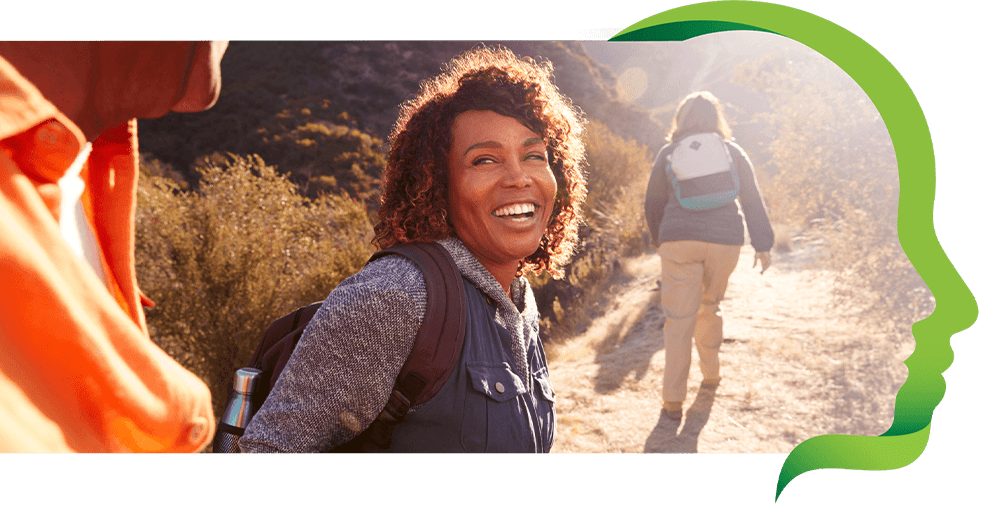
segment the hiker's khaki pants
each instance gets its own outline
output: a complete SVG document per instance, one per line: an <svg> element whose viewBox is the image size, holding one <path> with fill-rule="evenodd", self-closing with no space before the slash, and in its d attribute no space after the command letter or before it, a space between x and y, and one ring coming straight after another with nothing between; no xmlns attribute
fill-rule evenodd
<svg viewBox="0 0 1000 515"><path fill-rule="evenodd" d="M691 362L692 338L699 354L703 380L719 379L720 375L719 352L723 337L723 323L720 303L724 296L728 281L738 262L741 246L710 243L698 241L674 241L661 244L658 249L662 267L661 290L661 303L666 319L664 327L665 365L662 395L664 402L683 402L687 392L687 383Z"/></svg>

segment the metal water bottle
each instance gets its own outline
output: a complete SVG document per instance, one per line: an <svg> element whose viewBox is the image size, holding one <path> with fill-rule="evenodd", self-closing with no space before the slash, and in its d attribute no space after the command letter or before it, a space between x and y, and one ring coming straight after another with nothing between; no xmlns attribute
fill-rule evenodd
<svg viewBox="0 0 1000 515"><path fill-rule="evenodd" d="M257 407L252 404L252 396L262 370L247 367L240 369L236 372L232 392L229 397L224 411L217 428L213 444L213 453L239 453L238 442Z"/></svg>

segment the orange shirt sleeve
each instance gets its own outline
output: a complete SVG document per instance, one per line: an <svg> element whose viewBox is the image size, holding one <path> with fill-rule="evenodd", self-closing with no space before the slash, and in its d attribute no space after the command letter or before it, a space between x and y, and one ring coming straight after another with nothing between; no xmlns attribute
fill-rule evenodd
<svg viewBox="0 0 1000 515"><path fill-rule="evenodd" d="M202 381L174 361L148 338L134 267L134 217L138 162L135 120L105 132L95 143L87 167L85 201L110 276L107 287L63 242L58 231L59 190L55 183L84 142L79 130L27 85L12 77L9 68L0 67L0 88L20 87L22 105L11 105L11 95L0 106L6 116L20 108L24 116L0 118L0 350L0 452L96 452L129 451L194 452L205 447L215 431L208 388ZM43 114L52 109L52 118L10 136L10 122Z"/></svg>

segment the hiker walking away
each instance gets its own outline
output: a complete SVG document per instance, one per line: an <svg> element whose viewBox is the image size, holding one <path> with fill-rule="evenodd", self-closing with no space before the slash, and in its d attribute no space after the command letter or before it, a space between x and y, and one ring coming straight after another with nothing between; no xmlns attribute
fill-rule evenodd
<svg viewBox="0 0 1000 515"><path fill-rule="evenodd" d="M138 289L134 264L134 219L139 160L135 118L156 118L170 112L197 112L214 105L221 85L220 63L227 44L216 42L0 42L0 289L0 452L198 451L210 441L214 426L209 391L205 384L150 341L141 305L150 305Z"/></svg>
<svg viewBox="0 0 1000 515"><path fill-rule="evenodd" d="M558 277L576 242L580 206L584 198L582 117L551 83L551 64L519 59L506 49L480 48L460 55L440 75L423 83L416 98L403 104L391 136L383 182L384 190L374 242L383 249L402 243L436 241L443 245L461 273L468 315L461 355L442 387L430 400L413 407L394 431L389 452L549 452L555 435L554 398L544 352L538 337L538 317L534 297L524 274L547 271ZM425 315L427 286L419 268L404 257L392 255L373 261L334 290L311 319L277 381L238 442L241 452L323 452L349 441L369 426L386 404L395 381L414 344L415 335Z"/></svg>
<svg viewBox="0 0 1000 515"><path fill-rule="evenodd" d="M773 242L773 231L757 185L753 167L745 152L733 141L719 101L711 92L702 91L689 94L677 107L668 141L656 157L646 192L645 211L648 227L662 260L661 301L666 320L664 326L665 364L662 394L664 415L673 420L681 419L691 361L692 338L698 351L704 387L713 388L720 382L719 350L723 339L722 301L731 274L735 269L744 240L744 224L741 208L755 253L754 266L761 262L761 275L770 265L770 252Z"/></svg>

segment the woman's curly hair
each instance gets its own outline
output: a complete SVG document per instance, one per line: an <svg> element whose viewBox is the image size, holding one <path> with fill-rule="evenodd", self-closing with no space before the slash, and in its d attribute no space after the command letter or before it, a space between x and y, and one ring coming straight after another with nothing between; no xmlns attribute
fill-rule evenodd
<svg viewBox="0 0 1000 515"><path fill-rule="evenodd" d="M452 125L458 115L469 110L487 110L516 119L541 136L547 147L549 164L556 178L557 192L553 213L539 248L524 260L518 273L549 271L555 279L562 277L562 267L571 256L578 239L577 231L586 190L584 173L583 114L551 83L552 65L548 62L537 63L529 58L517 58L509 49L484 47L468 51L453 59L440 75L422 82L417 97L400 105L400 115L390 136L383 181L383 192L373 242L381 248L413 241L432 241L455 235L455 229L448 215L448 156L452 139Z"/></svg>

